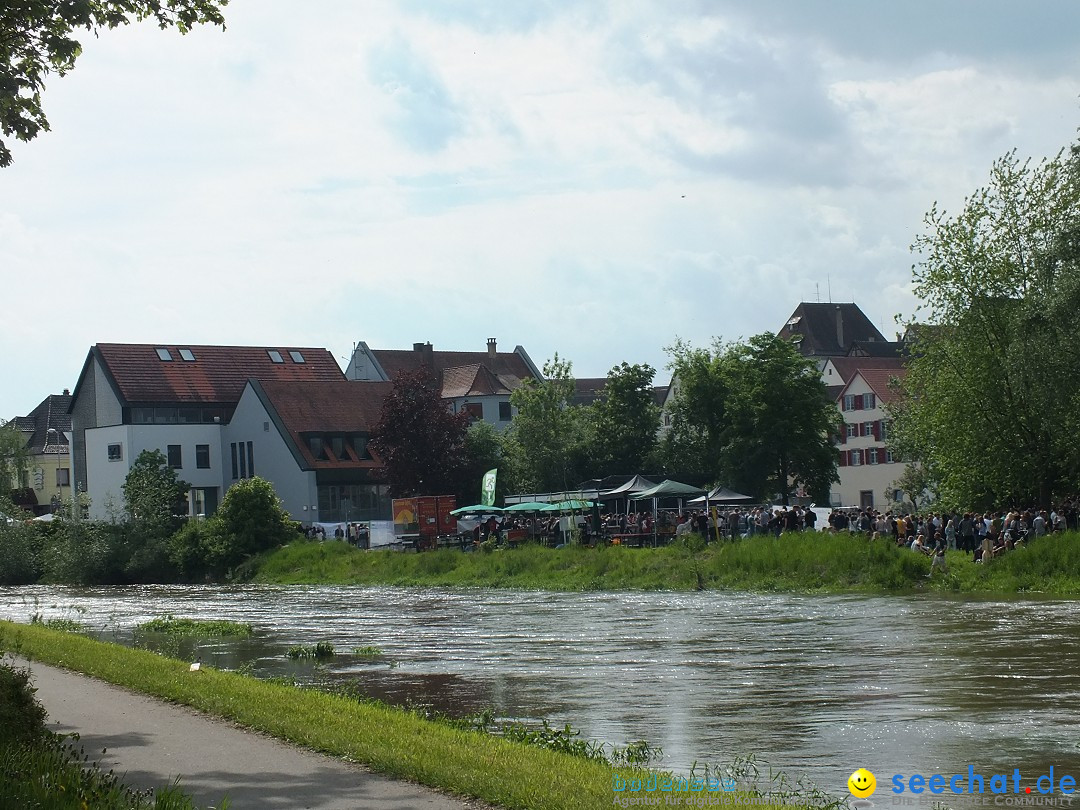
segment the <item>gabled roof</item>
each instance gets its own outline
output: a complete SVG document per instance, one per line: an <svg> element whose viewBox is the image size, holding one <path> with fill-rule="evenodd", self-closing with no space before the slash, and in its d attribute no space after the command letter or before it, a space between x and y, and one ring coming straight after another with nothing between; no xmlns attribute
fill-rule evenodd
<svg viewBox="0 0 1080 810"><path fill-rule="evenodd" d="M516 388L520 381L535 376L522 356L517 352L478 352L436 351L428 344L416 344L413 350L370 350L372 354L391 380L403 373L410 372L425 368L433 373L439 381L447 369L480 364L485 366L505 384L512 383L512 388Z"/></svg>
<svg viewBox="0 0 1080 810"><path fill-rule="evenodd" d="M861 377L875 394L878 401L887 404L902 399L901 394L893 390L890 384L891 380L902 379L908 371L901 366L893 368L859 368L842 390L841 394L849 388L857 377Z"/></svg>
<svg viewBox="0 0 1080 810"><path fill-rule="evenodd" d="M474 396L497 395L509 395L512 391L511 387L483 364L478 363L455 368L448 368L443 371L441 396L448 399ZM519 381L514 377L515 384Z"/></svg>
<svg viewBox="0 0 1080 810"><path fill-rule="evenodd" d="M93 357L107 374L121 403L196 403L235 404L239 399L248 379L294 381L344 381L344 375L331 353L324 348L261 347L149 344L96 344L90 351L74 393L77 398ZM169 353L170 360L162 360L158 351ZM193 360L184 360L181 349L190 354ZM270 352L282 360L276 363Z"/></svg>
<svg viewBox="0 0 1080 810"><path fill-rule="evenodd" d="M898 357L868 357L852 356L844 357L830 358L829 362L835 367L845 385L850 382L856 372L871 369L902 370L904 366L903 360Z"/></svg>
<svg viewBox="0 0 1080 810"><path fill-rule="evenodd" d="M316 381L252 380L252 387L299 459L304 469L377 469L383 467L378 458L361 459L348 447L346 459L321 460L312 455L307 435L371 435L381 418L383 401L393 388L392 383L359 381Z"/></svg>
<svg viewBox="0 0 1080 810"><path fill-rule="evenodd" d="M827 357L846 356L853 343L887 342L884 337L855 303L816 303L802 302L796 309L785 325L778 331L778 336L796 343L801 353L806 356Z"/></svg>
<svg viewBox="0 0 1080 810"><path fill-rule="evenodd" d="M68 444L65 432L71 431L71 418L68 412L72 396L66 392L60 395L48 395L28 416L16 418L16 426L28 436L27 445L31 453L37 454L48 453L67 453Z"/></svg>

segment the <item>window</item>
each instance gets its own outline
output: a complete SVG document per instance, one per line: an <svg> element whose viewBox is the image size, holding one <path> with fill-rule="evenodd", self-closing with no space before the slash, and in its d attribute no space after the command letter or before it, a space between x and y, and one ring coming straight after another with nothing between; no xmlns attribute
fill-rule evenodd
<svg viewBox="0 0 1080 810"><path fill-rule="evenodd" d="M461 408L464 412L468 413L473 420L482 420L484 417L482 403L467 403Z"/></svg>
<svg viewBox="0 0 1080 810"><path fill-rule="evenodd" d="M371 456L367 448L367 438L363 436L354 436L351 439L353 449L358 459L365 460L371 459Z"/></svg>
<svg viewBox="0 0 1080 810"><path fill-rule="evenodd" d="M890 424L888 420L882 420L880 423L880 439L884 441L888 440L889 436L889 428Z"/></svg>
<svg viewBox="0 0 1080 810"><path fill-rule="evenodd" d="M70 470L67 468L58 468L56 471L56 486L59 487L70 486Z"/></svg>
<svg viewBox="0 0 1080 810"><path fill-rule="evenodd" d="M896 463L899 459L892 449L887 449L885 455L885 459L886 463Z"/></svg>
<svg viewBox="0 0 1080 810"><path fill-rule="evenodd" d="M170 351L166 348L156 348L156 352L159 360L168 362L173 360Z"/></svg>
<svg viewBox="0 0 1080 810"><path fill-rule="evenodd" d="M299 364L303 364L305 360L302 354L298 351L294 350L290 350L289 355L293 362Z"/></svg>
<svg viewBox="0 0 1080 810"><path fill-rule="evenodd" d="M243 442L239 442L238 445L239 471L239 478L244 479L248 478L247 463L247 459Z"/></svg>
<svg viewBox="0 0 1080 810"><path fill-rule="evenodd" d="M874 393L864 393L862 396L862 408L867 410L875 408L876 398Z"/></svg>
<svg viewBox="0 0 1080 810"><path fill-rule="evenodd" d="M329 459L324 446L324 442L322 436L312 436L308 438L309 445L309 449L314 459L324 461Z"/></svg>
<svg viewBox="0 0 1080 810"><path fill-rule="evenodd" d="M253 442L249 441L247 443L247 455L248 477L254 477L255 473L255 469L253 455Z"/></svg>
<svg viewBox="0 0 1080 810"><path fill-rule="evenodd" d="M264 421L263 426L264 433L265 432L269 432L270 428L270 424L269 421Z"/></svg>
<svg viewBox="0 0 1080 810"><path fill-rule="evenodd" d="M282 356L279 351L273 350L268 350L267 352L269 357L273 363L280 364L284 362Z"/></svg>
<svg viewBox="0 0 1080 810"><path fill-rule="evenodd" d="M175 469L182 469L182 456L181 445L169 444L167 447L168 466Z"/></svg>
<svg viewBox="0 0 1080 810"><path fill-rule="evenodd" d="M858 427L857 423L848 423L846 426L846 432L847 438L853 438L857 437L858 433Z"/></svg>
<svg viewBox="0 0 1080 810"><path fill-rule="evenodd" d="M207 444L197 444L195 448L196 456L196 469L210 469L210 446Z"/></svg>
<svg viewBox="0 0 1080 810"><path fill-rule="evenodd" d="M188 362L195 362L195 357L190 349L184 348L180 348L178 351L182 360Z"/></svg>
<svg viewBox="0 0 1080 810"><path fill-rule="evenodd" d="M856 397L852 394L846 394L843 398L843 411L850 411L856 409L855 402Z"/></svg>
<svg viewBox="0 0 1080 810"><path fill-rule="evenodd" d="M879 452L878 448L871 448L869 451L869 455L868 464L875 465L879 463Z"/></svg>
<svg viewBox="0 0 1080 810"><path fill-rule="evenodd" d="M866 422L862 424L862 436L872 437L874 434L874 422Z"/></svg>
<svg viewBox="0 0 1080 810"><path fill-rule="evenodd" d="M860 466L862 462L862 455L860 450L851 450L850 453L850 466Z"/></svg>
<svg viewBox="0 0 1080 810"><path fill-rule="evenodd" d="M343 436L335 436L331 438L331 449L334 457L338 460L343 460L346 456L344 446L345 448L345 441Z"/></svg>
<svg viewBox="0 0 1080 810"><path fill-rule="evenodd" d="M512 407L510 402L499 402L499 417L500 421L510 421L512 418Z"/></svg>
<svg viewBox="0 0 1080 810"><path fill-rule="evenodd" d="M231 456L231 476L234 481L238 478L238 455L236 442L230 444Z"/></svg>
<svg viewBox="0 0 1080 810"><path fill-rule="evenodd" d="M122 445L118 443L114 444L109 444L107 448L108 458L109 461L122 461Z"/></svg>

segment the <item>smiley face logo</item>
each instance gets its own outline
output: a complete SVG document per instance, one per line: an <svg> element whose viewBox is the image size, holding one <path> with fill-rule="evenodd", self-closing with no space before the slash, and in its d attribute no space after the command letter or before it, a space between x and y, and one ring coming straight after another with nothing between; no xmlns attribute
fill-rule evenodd
<svg viewBox="0 0 1080 810"><path fill-rule="evenodd" d="M848 787L851 794L859 798L866 798L872 795L876 789L876 780L873 774L865 768L860 768L852 773L848 780Z"/></svg>

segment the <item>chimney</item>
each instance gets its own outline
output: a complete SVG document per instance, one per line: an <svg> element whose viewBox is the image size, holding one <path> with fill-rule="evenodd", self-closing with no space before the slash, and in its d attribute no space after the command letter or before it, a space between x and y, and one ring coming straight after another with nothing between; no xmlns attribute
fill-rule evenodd
<svg viewBox="0 0 1080 810"><path fill-rule="evenodd" d="M497 343L496 338L487 338L487 352L489 360L495 360L497 352Z"/></svg>
<svg viewBox="0 0 1080 810"><path fill-rule="evenodd" d="M845 347L844 341L843 320L842 309L838 304L835 308L836 320L836 332L837 342L842 352Z"/></svg>
<svg viewBox="0 0 1080 810"><path fill-rule="evenodd" d="M64 389L63 390L63 395L65 396L69 396L70 394L70 390L66 388Z"/></svg>
<svg viewBox="0 0 1080 810"><path fill-rule="evenodd" d="M425 343L413 343L413 349L414 353L418 354L421 364L426 368L430 370L434 369L433 348L431 342Z"/></svg>

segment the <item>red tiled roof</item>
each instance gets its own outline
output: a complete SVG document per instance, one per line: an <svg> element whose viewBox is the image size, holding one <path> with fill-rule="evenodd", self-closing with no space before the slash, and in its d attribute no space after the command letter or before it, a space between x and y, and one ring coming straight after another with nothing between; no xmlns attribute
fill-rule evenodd
<svg viewBox="0 0 1080 810"><path fill-rule="evenodd" d="M493 358L486 352L471 352L437 351L431 350L430 355L433 367L428 367L440 380L445 370L465 366L481 364L485 366L505 383L511 383L512 389L522 380L533 376L523 358L515 352L497 352ZM411 372L425 367L424 354L415 350L371 350L374 356L387 375L392 380L402 373Z"/></svg>
<svg viewBox="0 0 1080 810"><path fill-rule="evenodd" d="M904 361L897 357L873 357L852 356L848 357L835 357L829 359L845 384L851 380L856 372L872 369L899 370L904 369Z"/></svg>
<svg viewBox="0 0 1080 810"><path fill-rule="evenodd" d="M442 377L442 388L441 397L446 398L456 398L472 396L495 395L506 395L511 393L511 389L483 364L473 364L467 366L444 369Z"/></svg>
<svg viewBox="0 0 1080 810"><path fill-rule="evenodd" d="M331 353L323 348L210 346L147 344L97 344L92 350L110 373L125 403L148 403L179 402L227 404L237 403L249 377L264 381L274 380L335 382L344 380L344 374ZM167 349L173 359L169 362L158 359L158 348ZM179 353L180 348L189 350L196 360L184 361ZM273 362L267 351L277 351L283 359L282 363ZM299 352L305 362L295 363L289 352Z"/></svg>
<svg viewBox="0 0 1080 810"><path fill-rule="evenodd" d="M890 381L896 379L902 379L908 371L902 368L860 368L858 373L875 393L879 402L890 403L902 398L900 394L892 389Z"/></svg>
<svg viewBox="0 0 1080 810"><path fill-rule="evenodd" d="M319 381L301 382L269 380L259 382L266 398L309 469L382 468L379 459L326 461L315 459L303 434L371 434L381 418L383 401L392 390L394 384L387 382L353 381Z"/></svg>

